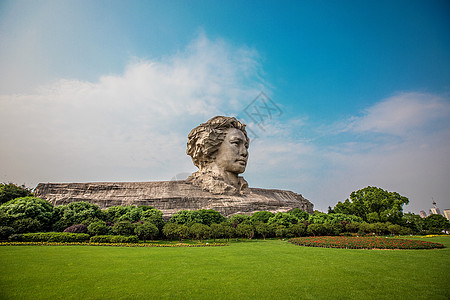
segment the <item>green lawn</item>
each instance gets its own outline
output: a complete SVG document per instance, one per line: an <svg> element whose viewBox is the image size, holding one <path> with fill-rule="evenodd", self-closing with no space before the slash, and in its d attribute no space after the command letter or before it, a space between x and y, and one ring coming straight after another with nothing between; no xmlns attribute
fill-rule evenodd
<svg viewBox="0 0 450 300"><path fill-rule="evenodd" d="M450 248L436 250L353 250L300 247L283 241L272 240L258 241L234 243L226 247L186 248L139 248L72 246L0 246L0 298L5 299L145 299L153 298L221 299L282 299L286 298L305 299L450 299ZM433 237L425 240L443 243L450 247L450 237Z"/></svg>

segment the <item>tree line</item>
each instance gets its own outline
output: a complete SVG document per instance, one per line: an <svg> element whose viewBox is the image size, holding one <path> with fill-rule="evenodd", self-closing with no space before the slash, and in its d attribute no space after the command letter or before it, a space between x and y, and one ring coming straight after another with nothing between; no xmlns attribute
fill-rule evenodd
<svg viewBox="0 0 450 300"><path fill-rule="evenodd" d="M73 202L67 205L55 206L45 200L34 197L30 190L13 184L1 184L0 189L0 239L4 240L14 235L36 232L54 232L87 233L93 236L115 235L120 236L138 236L141 240L166 239L228 239L237 237L250 239L256 237L262 238L273 237L286 238L310 235L353 235L420 234L439 233L450 228L450 223L442 215L432 215L426 218L413 214L403 214L403 205L408 203L408 199L396 193L390 192L374 187L369 187L351 193L350 198L342 202L338 202L334 208L330 207L328 213L316 211L310 214L297 208L287 212L278 212L258 211L251 215L237 214L226 218L216 211L210 209L179 211L168 220L164 220L162 212L150 206L115 206L102 210L97 205L87 202Z"/></svg>

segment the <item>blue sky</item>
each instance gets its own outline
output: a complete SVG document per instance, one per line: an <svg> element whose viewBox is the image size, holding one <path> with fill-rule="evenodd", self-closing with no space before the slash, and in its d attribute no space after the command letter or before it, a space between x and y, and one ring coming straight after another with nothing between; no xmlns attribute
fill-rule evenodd
<svg viewBox="0 0 450 300"><path fill-rule="evenodd" d="M169 180L176 174L194 172L195 168L185 153L186 135L193 127L217 114L241 116L258 137L251 144L249 166L244 176L253 187L289 189L302 194L322 210L346 199L351 191L370 185L398 192L410 198L406 211L429 210L432 196L442 208L450 208L450 120L450 4L445 1L239 1L0 1L0 141L0 181L10 181L34 186L39 182L82 181L130 181ZM257 125L242 111L263 91L283 112Z"/></svg>

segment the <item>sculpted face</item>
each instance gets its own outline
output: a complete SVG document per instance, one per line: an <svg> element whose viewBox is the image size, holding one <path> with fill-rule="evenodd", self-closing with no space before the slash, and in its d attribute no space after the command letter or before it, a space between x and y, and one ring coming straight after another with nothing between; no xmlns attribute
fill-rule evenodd
<svg viewBox="0 0 450 300"><path fill-rule="evenodd" d="M227 134L224 140L218 150L215 158L215 162L218 167L223 170L229 172L236 174L244 173L246 167L248 156L248 148L249 144L244 134L241 130L235 128L231 128L227 130Z"/></svg>

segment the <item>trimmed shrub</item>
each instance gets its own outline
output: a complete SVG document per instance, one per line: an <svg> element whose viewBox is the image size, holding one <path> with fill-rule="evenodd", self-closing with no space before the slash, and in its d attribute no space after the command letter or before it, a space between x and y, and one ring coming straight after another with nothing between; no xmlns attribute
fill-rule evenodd
<svg viewBox="0 0 450 300"><path fill-rule="evenodd" d="M91 236L98 235L105 235L109 233L111 229L112 228L105 223L107 222L101 221L97 221L99 222L94 222L90 224L87 228L88 228L88 232Z"/></svg>
<svg viewBox="0 0 450 300"><path fill-rule="evenodd" d="M26 233L22 235L22 240L25 242L59 242L63 243L68 242L85 242L89 240L89 234L79 233L57 232L45 232L43 233Z"/></svg>
<svg viewBox="0 0 450 300"><path fill-rule="evenodd" d="M65 229L63 232L76 233L87 233L88 231L88 227L86 225L80 224L76 224L78 225L73 225Z"/></svg>
<svg viewBox="0 0 450 300"><path fill-rule="evenodd" d="M23 239L23 234L13 234L9 236L8 239L9 241L14 242L21 242Z"/></svg>
<svg viewBox="0 0 450 300"><path fill-rule="evenodd" d="M14 234L14 228L7 226L0 226L0 240L7 240L10 235Z"/></svg>
<svg viewBox="0 0 450 300"><path fill-rule="evenodd" d="M114 243L138 243L139 241L138 237L134 235L130 235L132 236L111 236L111 242Z"/></svg>
<svg viewBox="0 0 450 300"><path fill-rule="evenodd" d="M138 237L133 235L134 236L126 236L114 235L116 236L108 235L97 235L99 236L94 236L90 238L89 242L92 243L138 243L139 241Z"/></svg>

